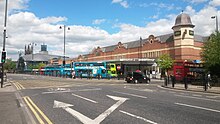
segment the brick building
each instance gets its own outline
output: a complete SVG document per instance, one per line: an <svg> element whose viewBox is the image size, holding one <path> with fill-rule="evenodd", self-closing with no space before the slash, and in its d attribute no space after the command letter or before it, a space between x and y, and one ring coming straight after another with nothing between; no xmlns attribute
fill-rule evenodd
<svg viewBox="0 0 220 124"><path fill-rule="evenodd" d="M208 37L201 36L195 34L193 29L194 25L192 24L190 16L184 13L182 13L176 17L175 24L172 28L173 32L172 33L158 36L150 35L145 39L140 38L135 41L127 42L123 43L119 42L115 45L103 47L98 47L94 49L88 54L84 55L80 55L76 58L70 61L113 61L117 62L125 60L126 61L137 61L137 63L132 65L136 66L142 62L158 58L161 55L165 53L169 54L176 61L184 61L201 60L200 54L204 43ZM141 70L153 70L157 72L161 72L160 71L156 64L150 64L152 65L142 64Z"/></svg>

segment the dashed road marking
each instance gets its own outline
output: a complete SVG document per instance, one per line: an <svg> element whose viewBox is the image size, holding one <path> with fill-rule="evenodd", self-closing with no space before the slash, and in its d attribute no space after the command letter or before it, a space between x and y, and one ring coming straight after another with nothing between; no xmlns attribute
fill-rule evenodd
<svg viewBox="0 0 220 124"><path fill-rule="evenodd" d="M77 97L88 101L94 103L99 103L95 101L85 97L80 96L76 94L71 93L73 94L72 95Z"/></svg>
<svg viewBox="0 0 220 124"><path fill-rule="evenodd" d="M157 123L150 120L144 118L140 116L135 115L121 110L118 110L122 113L128 115L132 117L136 117L134 118L140 119L146 122L153 124L157 124Z"/></svg>
<svg viewBox="0 0 220 124"><path fill-rule="evenodd" d="M146 99L147 97L139 95L138 95L127 93L115 91L113 91L113 92L122 94L132 96L142 98Z"/></svg>
<svg viewBox="0 0 220 124"><path fill-rule="evenodd" d="M174 104L188 107L200 109L209 111L216 112L220 113L220 110L216 110L214 109L208 108L197 106L187 104L181 103L176 103Z"/></svg>
<svg viewBox="0 0 220 124"><path fill-rule="evenodd" d="M203 95L193 94L192 95L192 96L201 97Z"/></svg>
<svg viewBox="0 0 220 124"><path fill-rule="evenodd" d="M212 99L202 98L190 96L176 95L175 96L181 97L190 98L202 100L212 101L216 102L220 102L220 100L216 100Z"/></svg>

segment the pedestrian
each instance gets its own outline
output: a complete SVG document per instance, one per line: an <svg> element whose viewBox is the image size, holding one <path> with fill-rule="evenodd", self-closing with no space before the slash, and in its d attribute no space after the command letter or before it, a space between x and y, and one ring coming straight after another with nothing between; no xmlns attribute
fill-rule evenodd
<svg viewBox="0 0 220 124"><path fill-rule="evenodd" d="M75 71L72 71L72 79L75 79Z"/></svg>
<svg viewBox="0 0 220 124"><path fill-rule="evenodd" d="M211 81L211 77L210 73L208 73L207 78L207 84L209 88L211 88L210 81Z"/></svg>

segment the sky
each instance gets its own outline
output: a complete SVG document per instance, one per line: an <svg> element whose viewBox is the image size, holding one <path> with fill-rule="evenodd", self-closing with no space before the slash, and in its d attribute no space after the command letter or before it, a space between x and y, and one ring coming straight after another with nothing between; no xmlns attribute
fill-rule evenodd
<svg viewBox="0 0 220 124"><path fill-rule="evenodd" d="M41 44L46 44L49 54L58 55L63 55L64 34L64 30L58 27L65 26L71 29L65 31L66 37L66 56L73 57L77 57L82 54L87 54L99 46L103 47L117 44L119 41L123 43L138 40L141 36L143 40L150 35L158 36L174 32L171 28L173 27L176 18L182 11L190 16L192 22L195 26L194 30L196 35L208 36L216 30L216 20L211 18L211 16L218 16L218 25L220 21L220 0L8 0L7 31L6 48L7 54L7 58L11 58L13 60L18 60L19 51L24 54L24 46L33 43L37 45L34 48L34 53L39 53ZM5 0L0 0L0 33L0 50L2 50L5 9Z"/></svg>

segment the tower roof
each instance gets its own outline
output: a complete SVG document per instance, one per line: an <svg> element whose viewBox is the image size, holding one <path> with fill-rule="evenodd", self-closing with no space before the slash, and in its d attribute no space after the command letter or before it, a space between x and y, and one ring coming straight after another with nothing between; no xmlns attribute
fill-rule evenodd
<svg viewBox="0 0 220 124"><path fill-rule="evenodd" d="M193 28L195 25L192 24L191 19L189 15L184 13L180 13L182 14L178 15L175 21L175 25L171 28L173 29L174 27L181 26L188 26Z"/></svg>

